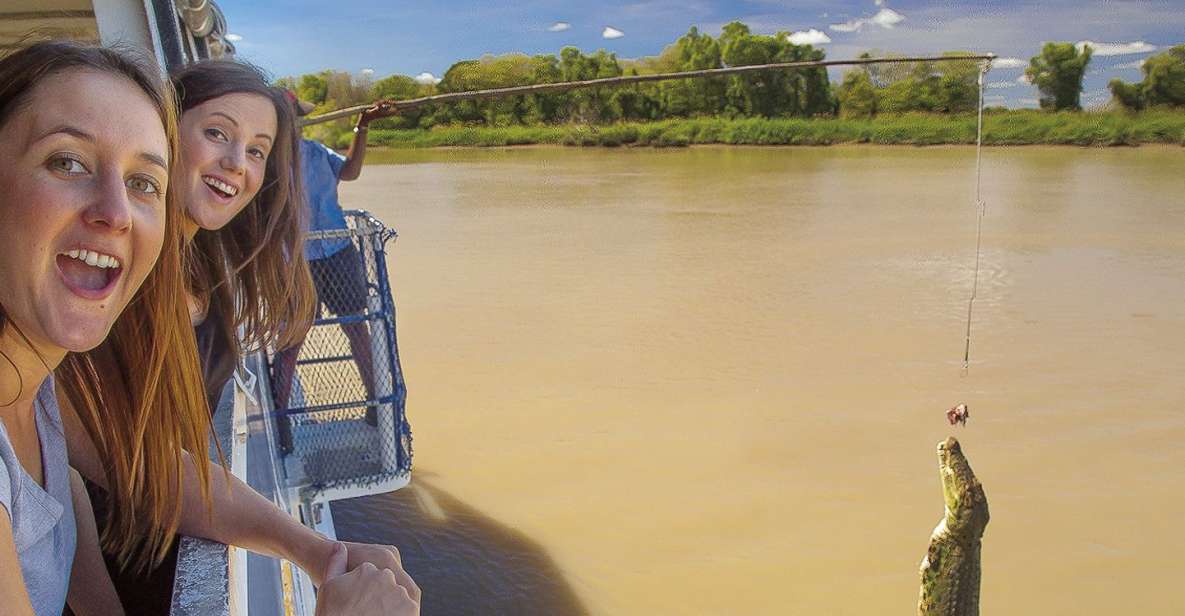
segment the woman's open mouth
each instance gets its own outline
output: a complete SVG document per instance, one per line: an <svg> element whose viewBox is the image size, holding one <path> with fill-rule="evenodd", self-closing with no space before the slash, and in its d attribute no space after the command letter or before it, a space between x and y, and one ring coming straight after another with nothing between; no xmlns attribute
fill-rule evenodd
<svg viewBox="0 0 1185 616"><path fill-rule="evenodd" d="M218 200L228 202L234 198L239 193L239 188L216 177L207 175L201 176L202 181Z"/></svg>
<svg viewBox="0 0 1185 616"><path fill-rule="evenodd" d="M57 254L56 260L63 282L75 294L85 299L99 300L104 299L110 295L123 272L122 264L117 257L89 250L76 249Z"/></svg>

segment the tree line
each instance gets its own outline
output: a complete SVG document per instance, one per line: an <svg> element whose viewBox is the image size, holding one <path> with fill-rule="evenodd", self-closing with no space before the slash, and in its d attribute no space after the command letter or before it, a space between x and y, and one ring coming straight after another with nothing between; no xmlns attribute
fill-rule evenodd
<svg viewBox="0 0 1185 616"><path fill-rule="evenodd" d="M975 111L978 100L978 62L970 61L869 64L847 71L835 87L824 68L785 70L740 75L646 83L444 104L417 109L376 123L377 128L407 129L451 125L500 127L574 123L605 124L700 117L743 118L860 117L909 112L956 113ZM313 102L321 112L384 98L399 100L459 91L772 63L824 60L824 50L790 42L790 32L759 36L741 21L726 24L717 38L693 28L656 56L629 61L603 50L588 54L569 46L557 54L508 54L455 62L437 83L422 83L401 74L376 80L336 70L280 79L278 85L293 89L301 99ZM1043 110L1081 110L1082 81L1091 58L1091 48L1070 43L1046 43L1024 73L1038 89ZM1116 104L1131 109L1185 106L1185 44L1146 59L1142 67L1143 81L1130 84L1114 79L1109 86ZM311 128L312 137L337 142L349 125L347 120ZM970 53L956 50L944 55Z"/></svg>

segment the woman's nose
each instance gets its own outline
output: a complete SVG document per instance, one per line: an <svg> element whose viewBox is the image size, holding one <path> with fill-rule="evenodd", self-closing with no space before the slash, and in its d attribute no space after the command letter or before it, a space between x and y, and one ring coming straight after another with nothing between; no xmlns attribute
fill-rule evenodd
<svg viewBox="0 0 1185 616"><path fill-rule="evenodd" d="M98 185L98 191L91 203L84 212L84 219L89 225L106 228L113 232L124 232L132 226L131 206L129 199L128 189L123 178L115 174L108 173L102 176Z"/></svg>
<svg viewBox="0 0 1185 616"><path fill-rule="evenodd" d="M221 162L221 166L225 171L237 173L241 173L245 170L246 162L246 153L244 149L239 147L231 147L226 153Z"/></svg>

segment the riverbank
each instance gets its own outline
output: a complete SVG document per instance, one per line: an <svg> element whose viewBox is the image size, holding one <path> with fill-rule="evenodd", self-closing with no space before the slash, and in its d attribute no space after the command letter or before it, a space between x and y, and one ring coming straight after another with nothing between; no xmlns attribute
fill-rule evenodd
<svg viewBox="0 0 1185 616"><path fill-rule="evenodd" d="M460 146L481 147L540 144L614 147L625 146L676 147L700 144L753 145L825 145L853 143L917 145L974 144L976 136L975 115L904 114L870 119L776 119L754 118L740 119L704 118L607 125L560 125L485 127L450 126L423 130L371 130L370 144L396 148L422 148ZM1185 112L1154 111L1134 114L1121 112L1079 113L1049 113L1033 110L988 112L984 117L984 144L989 145L1040 145L1116 146L1155 143L1185 145Z"/></svg>

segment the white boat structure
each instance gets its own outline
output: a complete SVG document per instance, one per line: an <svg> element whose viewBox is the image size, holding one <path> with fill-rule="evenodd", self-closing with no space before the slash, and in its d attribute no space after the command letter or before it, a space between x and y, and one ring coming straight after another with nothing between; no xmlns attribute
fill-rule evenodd
<svg viewBox="0 0 1185 616"><path fill-rule="evenodd" d="M330 537L336 537L329 502L397 490L411 482L411 432L404 413L405 392L395 334L395 311L387 275L386 250L396 233L363 211L347 211L348 230L311 233L308 241L350 241L363 259L367 297L362 314L319 314L298 356L287 409L273 408L270 358L261 352L249 356L226 387L214 416L214 434L234 474L300 521ZM0 10L0 54L41 39L71 39L87 42L138 47L153 55L164 72L203 59L224 57L234 53L223 14L213 0L6 0ZM213 542L185 537L180 546L171 613L175 616L312 616L315 608L315 593L309 578L296 566ZM356 361L356 349L343 333L345 325L366 323L369 362ZM369 363L370 380L359 371ZM368 408L375 420L367 423Z"/></svg>

